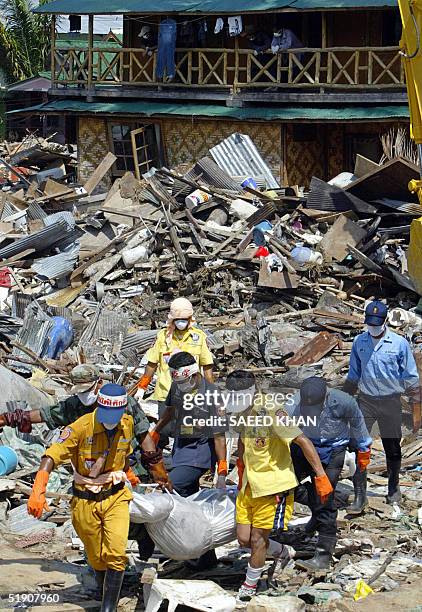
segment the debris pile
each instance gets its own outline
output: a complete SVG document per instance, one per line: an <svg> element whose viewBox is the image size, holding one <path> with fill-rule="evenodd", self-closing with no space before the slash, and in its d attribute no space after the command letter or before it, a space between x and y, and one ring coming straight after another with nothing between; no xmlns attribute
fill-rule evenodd
<svg viewBox="0 0 422 612"><path fill-rule="evenodd" d="M69 392L69 372L74 365L85 361L97 364L106 376L130 387L142 375L145 354L165 322L170 302L175 296L186 296L193 302L197 324L206 331L220 374L242 366L263 376L263 383L296 390L303 379L313 374L323 375L334 385L341 384L347 370L352 340L362 326L365 303L372 298L386 298L390 306L389 324L412 341L418 364L422 362L422 305L418 273L406 262L412 220L422 215L417 195L408 192L408 182L419 177L418 167L399 157L380 166L358 155L354 174L343 174L327 183L314 176L308 194L296 186L281 187L249 138L235 133L189 169L152 169L138 181L131 172L116 180L108 192L101 192L101 182L117 158L110 152L83 186L75 183L76 155L72 149L34 138L1 146L0 273L0 374L4 396L1 412L15 409L21 400L23 410L54 402ZM419 476L422 442L414 439L403 446L407 483L402 483L406 503L397 515L382 502L378 492L385 489L385 466L375 442L374 462L369 469L371 515L341 522L342 534L336 555L339 562L331 574L315 584L289 565L285 580L285 591L301 610L303 602L321 604L340 598L352 598L358 578L376 590L393 590L410 575L420 571L421 545L420 535L422 491ZM18 466L0 481L0 490L14 505L8 519L8 544L50 546L50 539L69 536L78 542L69 525L68 493L62 493L70 483L70 473L58 471L49 496L55 500L52 522L37 523L37 531L27 528L32 519L20 515L43 448L54 439L42 426L36 426L31 434L12 434L9 427L0 432L0 443L18 450ZM232 558L233 570L206 574L223 586L236 584L242 573ZM64 555L72 564L83 558L71 548ZM0 501L0 514L6 510L5 501Z"/></svg>

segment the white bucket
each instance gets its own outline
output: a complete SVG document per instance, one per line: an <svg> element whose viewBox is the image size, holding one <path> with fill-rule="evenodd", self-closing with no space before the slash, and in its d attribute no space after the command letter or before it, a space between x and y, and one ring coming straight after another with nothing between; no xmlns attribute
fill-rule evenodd
<svg viewBox="0 0 422 612"><path fill-rule="evenodd" d="M142 245L137 246L131 249L126 249L121 252L122 257L124 264L126 268L130 268L136 263L140 261L144 261L148 259L148 249Z"/></svg>
<svg viewBox="0 0 422 612"><path fill-rule="evenodd" d="M185 203L187 208L191 209L200 204L209 201L211 197L208 193L203 192L201 189L196 190L185 198Z"/></svg>

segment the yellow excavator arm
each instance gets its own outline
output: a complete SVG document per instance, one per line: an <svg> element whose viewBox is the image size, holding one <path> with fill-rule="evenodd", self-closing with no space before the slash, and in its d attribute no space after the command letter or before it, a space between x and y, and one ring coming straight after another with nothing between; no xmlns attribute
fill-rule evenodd
<svg viewBox="0 0 422 612"><path fill-rule="evenodd" d="M421 179L422 179L422 0L398 0L399 7L402 23L402 37L400 43L402 59L405 68L411 126L410 127L410 134L412 138L418 146L419 155L419 159L421 167ZM409 190L413 193L417 193L419 200L422 206L422 180L416 180L412 180L409 184Z"/></svg>

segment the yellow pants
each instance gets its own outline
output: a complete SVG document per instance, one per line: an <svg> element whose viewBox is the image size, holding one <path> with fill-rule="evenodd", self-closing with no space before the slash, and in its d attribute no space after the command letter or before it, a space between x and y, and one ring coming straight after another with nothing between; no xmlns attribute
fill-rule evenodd
<svg viewBox="0 0 422 612"><path fill-rule="evenodd" d="M245 490L238 493L236 504L236 520L238 524L251 525L256 528L269 530L273 529L287 529L287 525L293 514L294 495L289 492L282 493L278 495L274 494L253 498L249 484L247 484Z"/></svg>
<svg viewBox="0 0 422 612"><path fill-rule="evenodd" d="M119 571L124 571L127 563L126 551L129 527L129 503L132 497L130 490L125 486L121 491L100 502L91 501L73 497L72 504L72 523L79 537L84 545L89 564L96 570L106 570L107 568Z"/></svg>

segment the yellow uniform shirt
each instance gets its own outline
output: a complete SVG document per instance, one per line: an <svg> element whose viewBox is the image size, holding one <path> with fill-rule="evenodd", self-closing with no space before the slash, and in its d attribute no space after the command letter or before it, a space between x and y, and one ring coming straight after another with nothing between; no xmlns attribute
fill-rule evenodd
<svg viewBox="0 0 422 612"><path fill-rule="evenodd" d="M113 436L110 441L104 426L95 419L96 411L86 414L64 429L57 443L53 444L43 455L52 458L56 467L61 464L70 460L78 473L84 476L88 476L91 468L98 458L105 455L106 461L103 472L124 470L127 457L133 452L131 444L134 435L133 418L129 414L124 414Z"/></svg>
<svg viewBox="0 0 422 612"><path fill-rule="evenodd" d="M283 411L275 407L270 409L265 404L265 394L264 401L255 402L250 413L251 417L257 417L270 416L271 425L242 426L241 431L241 438L244 445L244 454L243 459L245 466L242 485L243 493L249 483L253 498L284 492L296 487L298 483L295 474L290 452L290 444L294 439L303 434L299 428L283 426L277 423L278 417L283 415Z"/></svg>
<svg viewBox="0 0 422 612"><path fill-rule="evenodd" d="M187 352L194 356L197 362L201 366L213 365L213 358L206 341L206 333L195 327L183 331L175 330L171 338L167 339L167 329L163 329L159 332L154 346L149 349L146 355L147 360L152 363L158 364L157 375L157 381L155 389L151 399L158 401L164 401L168 395L172 382L168 362L172 355L180 351Z"/></svg>

